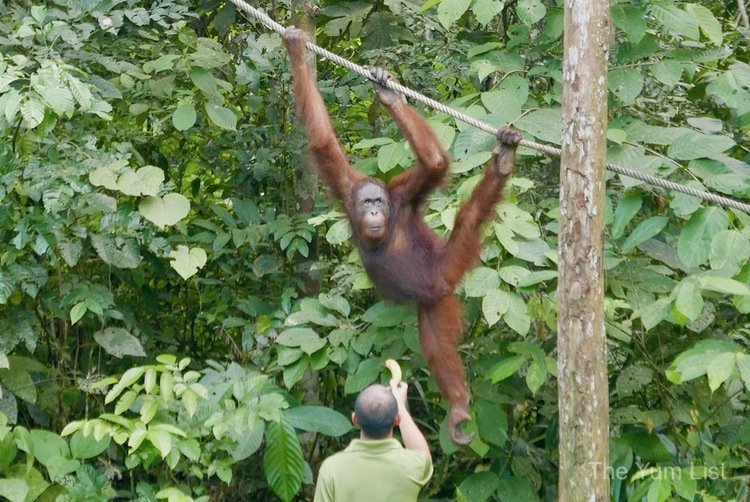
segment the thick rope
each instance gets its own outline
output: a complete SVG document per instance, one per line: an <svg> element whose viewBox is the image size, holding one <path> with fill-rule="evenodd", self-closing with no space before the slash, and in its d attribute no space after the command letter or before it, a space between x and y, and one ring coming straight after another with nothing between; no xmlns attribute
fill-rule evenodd
<svg viewBox="0 0 750 502"><path fill-rule="evenodd" d="M369 79L426 105L438 111L493 135L497 134L498 128L467 115L419 93L394 81L379 82L368 68L355 64L308 41L306 46L310 51ZM687 194L697 198L703 199L724 207L732 208L750 214L750 204L745 203L706 191L697 189L651 175L643 173L608 162L605 167L612 172L642 181L649 184ZM249 5L243 0L229 0L246 13L259 20L270 29L283 35L287 28L272 20L269 16ZM561 149L523 139L520 143L521 146L535 150L550 156L561 156Z"/></svg>

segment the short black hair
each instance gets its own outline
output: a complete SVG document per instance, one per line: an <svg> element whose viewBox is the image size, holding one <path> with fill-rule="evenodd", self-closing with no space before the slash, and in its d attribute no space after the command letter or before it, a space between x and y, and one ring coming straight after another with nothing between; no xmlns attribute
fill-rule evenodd
<svg viewBox="0 0 750 502"><path fill-rule="evenodd" d="M355 413L361 429L364 434L373 439L381 439L387 437L392 430L398 413L398 405L396 400L390 389L382 385L376 384L368 387L360 393L355 402Z"/></svg>

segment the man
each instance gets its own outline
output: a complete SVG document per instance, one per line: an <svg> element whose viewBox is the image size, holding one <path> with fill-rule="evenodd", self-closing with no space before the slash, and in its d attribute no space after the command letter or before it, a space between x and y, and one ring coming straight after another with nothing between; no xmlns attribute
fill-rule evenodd
<svg viewBox="0 0 750 502"><path fill-rule="evenodd" d="M351 422L360 428L360 438L352 440L346 449L327 458L320 467L314 502L416 501L420 490L432 476L433 468L431 454L426 440L412 418L406 406L407 385L402 382L389 388L382 385L373 385L363 390L356 400ZM405 447L393 437L393 429L398 424Z"/></svg>

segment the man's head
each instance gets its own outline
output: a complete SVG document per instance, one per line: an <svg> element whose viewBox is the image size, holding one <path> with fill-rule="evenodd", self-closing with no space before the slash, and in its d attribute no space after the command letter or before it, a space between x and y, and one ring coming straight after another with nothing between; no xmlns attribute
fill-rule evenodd
<svg viewBox="0 0 750 502"><path fill-rule="evenodd" d="M381 439L389 437L398 420L398 404L391 390L383 385L376 384L368 387L360 393L355 402L355 408L352 418L353 422L358 425L365 436L370 439Z"/></svg>

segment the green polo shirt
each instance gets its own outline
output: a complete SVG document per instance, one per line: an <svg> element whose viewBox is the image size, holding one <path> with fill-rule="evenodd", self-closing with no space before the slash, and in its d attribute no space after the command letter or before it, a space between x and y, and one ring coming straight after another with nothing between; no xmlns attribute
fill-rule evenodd
<svg viewBox="0 0 750 502"><path fill-rule="evenodd" d="M392 438L377 440L353 440L346 449L327 458L321 466L316 487L314 502L349 502L416 501L421 488L431 478L433 471L431 459L422 451L405 449L398 440Z"/></svg>

